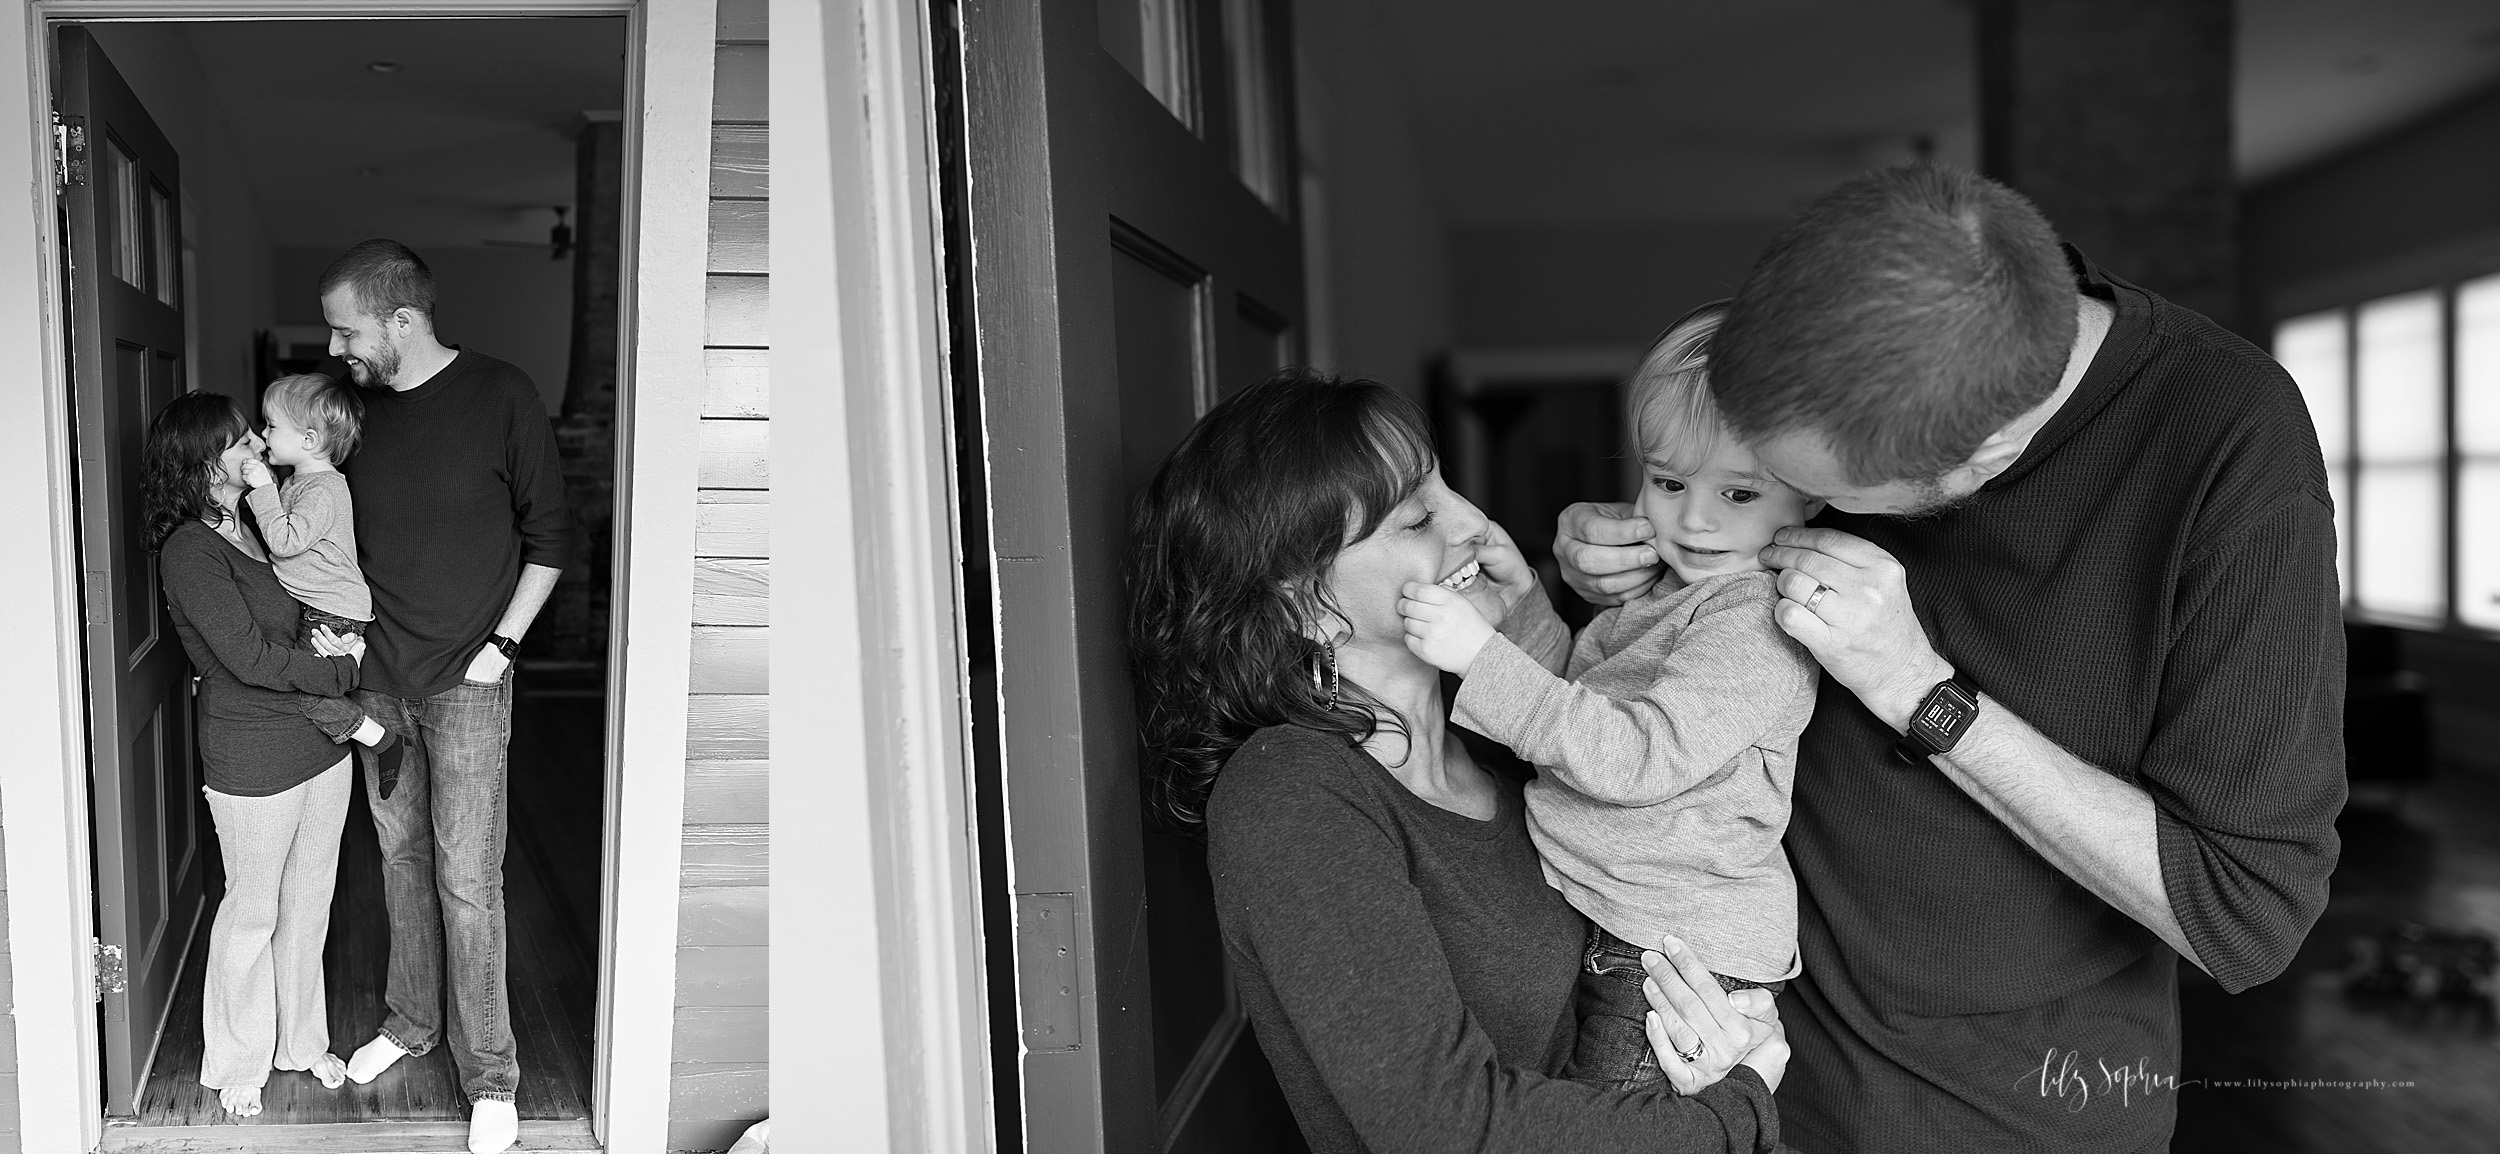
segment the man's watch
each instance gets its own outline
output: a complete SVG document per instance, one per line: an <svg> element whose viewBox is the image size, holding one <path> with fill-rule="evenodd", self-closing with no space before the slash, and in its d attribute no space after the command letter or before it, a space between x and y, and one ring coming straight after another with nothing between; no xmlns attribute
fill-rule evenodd
<svg viewBox="0 0 2500 1154"><path fill-rule="evenodd" d="M1957 675L1935 685L1913 711L1906 732L1894 747L1895 755L1910 765L1924 765L1929 757L1950 752L1975 721L1979 709L1977 688L1968 681Z"/></svg>
<svg viewBox="0 0 2500 1154"><path fill-rule="evenodd" d="M488 644L496 649L509 661L514 660L516 656L519 642L515 639L498 634L489 636Z"/></svg>

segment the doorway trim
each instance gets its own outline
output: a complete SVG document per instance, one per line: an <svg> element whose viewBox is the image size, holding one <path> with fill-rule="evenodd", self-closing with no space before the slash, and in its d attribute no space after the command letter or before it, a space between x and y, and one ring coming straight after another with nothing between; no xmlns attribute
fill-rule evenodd
<svg viewBox="0 0 2500 1154"><path fill-rule="evenodd" d="M17 1063L24 1149L94 1151L104 1130L92 988L92 891L71 409L50 129L49 25L57 21L340 19L616 15L628 19L627 106L636 120L625 145L623 267L633 270L621 289L616 545L611 627L600 973L590 1126L609 1152L662 1152L668 1124L692 613L693 542L703 357L715 0L27 0L19 21L0 20L0 172L0 270L0 339L0 379L42 385L0 389L0 486L24 496L11 538L27 545L0 550L0 636L10 637L11 659L0 662L0 728L12 746L0 763L0 838L4 838Z"/></svg>
<svg viewBox="0 0 2500 1154"><path fill-rule="evenodd" d="M992 1150L994 1121L968 726L965 613L960 563L953 467L952 402L938 196L930 5L903 0L774 0L772 214L773 450L771 711L776 726L771 775L772 1084L790 1088L773 1136L793 1149Z"/></svg>

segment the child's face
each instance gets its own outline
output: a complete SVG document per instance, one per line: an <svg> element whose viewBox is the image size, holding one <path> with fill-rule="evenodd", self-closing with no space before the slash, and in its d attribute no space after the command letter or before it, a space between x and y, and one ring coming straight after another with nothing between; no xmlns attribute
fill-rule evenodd
<svg viewBox="0 0 2500 1154"><path fill-rule="evenodd" d="M315 434L294 422L293 418L276 405L264 404L265 425L261 433L267 444L267 459L270 464L297 467L319 455Z"/></svg>
<svg viewBox="0 0 2500 1154"><path fill-rule="evenodd" d="M1685 585L1721 574L1761 570L1758 553L1780 528L1802 523L1820 510L1820 502L1811 502L1764 472L1751 451L1729 436L1724 436L1706 461L1691 472L1674 472L1654 452L1644 460L1644 480L1636 511L1654 527L1653 546Z"/></svg>

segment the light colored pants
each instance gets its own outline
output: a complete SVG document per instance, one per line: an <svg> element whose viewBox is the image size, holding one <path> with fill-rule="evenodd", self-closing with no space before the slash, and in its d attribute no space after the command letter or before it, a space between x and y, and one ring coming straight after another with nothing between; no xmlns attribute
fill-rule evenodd
<svg viewBox="0 0 2500 1154"><path fill-rule="evenodd" d="M205 975L201 1083L213 1090L263 1087L272 1067L300 1071L329 1050L323 959L342 831L354 779L347 757L315 777L273 796L246 797L205 790L222 848L227 887L213 919Z"/></svg>

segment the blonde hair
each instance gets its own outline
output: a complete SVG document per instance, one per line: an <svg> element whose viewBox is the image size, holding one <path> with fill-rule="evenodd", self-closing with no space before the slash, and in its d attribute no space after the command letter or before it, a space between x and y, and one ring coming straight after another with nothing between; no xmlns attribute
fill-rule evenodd
<svg viewBox="0 0 2500 1154"><path fill-rule="evenodd" d="M1708 371L1710 342L1728 311L1726 299L1695 307L1666 331L1648 351L1625 387L1625 421L1636 461L1656 460L1676 472L1688 473L1701 468L1729 434L1727 424L1709 389Z"/></svg>
<svg viewBox="0 0 2500 1154"><path fill-rule="evenodd" d="M334 466L344 462L361 443L362 400L350 389L325 374L294 374L272 381L265 389L263 403L286 415L295 424L320 434L320 450Z"/></svg>

